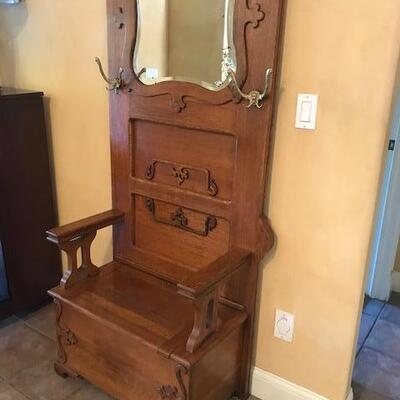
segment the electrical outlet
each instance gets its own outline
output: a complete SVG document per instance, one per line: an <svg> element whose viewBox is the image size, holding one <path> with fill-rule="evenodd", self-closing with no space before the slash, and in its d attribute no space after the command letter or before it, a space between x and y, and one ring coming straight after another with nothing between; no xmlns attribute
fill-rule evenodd
<svg viewBox="0 0 400 400"><path fill-rule="evenodd" d="M276 312L274 336L289 343L293 342L295 319L294 315L284 311L277 309Z"/></svg>

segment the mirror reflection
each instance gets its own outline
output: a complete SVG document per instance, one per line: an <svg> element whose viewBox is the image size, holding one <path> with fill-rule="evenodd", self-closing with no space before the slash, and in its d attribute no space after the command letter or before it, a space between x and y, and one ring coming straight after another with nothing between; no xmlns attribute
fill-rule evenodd
<svg viewBox="0 0 400 400"><path fill-rule="evenodd" d="M134 71L142 82L149 85L168 80L173 80L197 83L211 90L219 90L227 85L227 72L229 68L236 70L236 60L233 39L233 28L234 0L138 0L138 35L134 58Z"/></svg>

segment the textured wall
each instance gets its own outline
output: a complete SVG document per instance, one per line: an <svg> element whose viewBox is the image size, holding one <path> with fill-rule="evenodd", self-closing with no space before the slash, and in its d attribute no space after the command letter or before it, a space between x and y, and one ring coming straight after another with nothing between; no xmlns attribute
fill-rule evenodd
<svg viewBox="0 0 400 400"><path fill-rule="evenodd" d="M345 397L352 360L364 276L387 132L400 42L400 2L396 0L375 1L371 0L288 0L282 71L269 202L269 214L278 239L276 249L265 264L261 290L257 355L257 366L315 391L333 400L341 400ZM313 133L294 129L296 93L316 93L320 95L317 131ZM293 344L288 344L273 338L273 320L275 308L280 308L296 314L296 330Z"/></svg>
<svg viewBox="0 0 400 400"><path fill-rule="evenodd" d="M263 271L258 332L257 366L335 400L343 400L348 389L368 249L385 140L400 37L400 2L396 0L373 1L368 0L289 0L287 15L280 95L276 126L276 137L269 197L266 204L278 238L277 247L266 261ZM106 13L104 0L25 0L20 6L0 6L0 83L44 90L50 99L51 127L60 218L62 224L111 207L107 96L93 60L97 54L106 60ZM321 94L317 132L298 131L294 127L296 96L300 91ZM294 343L288 344L272 338L274 311L278 307L296 314L296 329ZM95 260L108 260L111 255L110 234L106 232L96 241Z"/></svg>
<svg viewBox="0 0 400 400"><path fill-rule="evenodd" d="M60 223L66 223L111 208L111 183L108 116L108 100L104 82L100 78L93 58L98 55L107 66L106 19L106 1L94 0L83 1L79 0L25 0L17 5L0 5L0 86L14 86L26 89L44 90L46 96L51 119L50 132L53 149L57 198ZM94 261L99 262L111 258L112 250L110 229L99 232L95 242Z"/></svg>

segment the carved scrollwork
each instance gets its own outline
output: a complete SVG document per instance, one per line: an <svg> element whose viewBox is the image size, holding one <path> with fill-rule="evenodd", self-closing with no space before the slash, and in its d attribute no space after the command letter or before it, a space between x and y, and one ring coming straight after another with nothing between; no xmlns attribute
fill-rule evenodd
<svg viewBox="0 0 400 400"><path fill-rule="evenodd" d="M183 101L184 97L183 95L175 95L177 96L171 95L171 99L170 103L171 107L175 112L179 113L186 108L187 105L186 104L184 100Z"/></svg>
<svg viewBox="0 0 400 400"><path fill-rule="evenodd" d="M171 214L171 219L173 222L177 222L178 225L182 227L187 227L188 223L188 219L184 213L182 208L178 208L175 212Z"/></svg>
<svg viewBox="0 0 400 400"><path fill-rule="evenodd" d="M191 171L200 173L204 175L205 181L205 187L206 188L202 189L210 195L214 197L218 194L218 186L215 180L211 177L211 173L208 169L193 167L192 166L180 165L169 161L159 160L152 160L150 164L147 167L145 173L146 179L151 180L155 179L156 173L157 165L164 165L171 169L172 174L177 180L179 186L181 186L187 181L191 178Z"/></svg>
<svg viewBox="0 0 400 400"><path fill-rule="evenodd" d="M249 23L251 23L252 27L255 29L259 27L260 22L264 20L265 16L265 14L262 10L260 3L255 3L251 5L248 5L247 10L247 19Z"/></svg>
<svg viewBox="0 0 400 400"><path fill-rule="evenodd" d="M157 161L154 161L148 165L146 169L146 174L145 174L147 179L149 180L153 180L155 176L156 162Z"/></svg>
<svg viewBox="0 0 400 400"><path fill-rule="evenodd" d="M179 185L181 186L185 181L189 179L189 171L188 169L183 167L179 168L173 167L173 176L177 178L178 182Z"/></svg>
<svg viewBox="0 0 400 400"><path fill-rule="evenodd" d="M197 235L204 236L208 236L210 232L214 230L217 226L217 221L216 217L207 215L204 224L204 229L201 230L195 229L189 226L189 220L184 212L182 207L178 207L175 211L170 214L170 219L166 219L158 217L156 211L156 205L155 200L150 198L146 198L144 203L153 216L154 220L159 223L172 226L192 233Z"/></svg>
<svg viewBox="0 0 400 400"><path fill-rule="evenodd" d="M63 364L65 364L67 360L67 356L62 344L62 335L60 327L61 317L62 311L62 307L61 303L58 299L54 299L54 301L56 312L56 335L57 347L58 359L58 363Z"/></svg>
<svg viewBox="0 0 400 400"><path fill-rule="evenodd" d="M185 385L183 376L188 374L187 368L182 365L178 365L175 370L176 374L176 378L179 386L179 390L176 386L164 385L159 388L158 391L162 400L187 400L187 390Z"/></svg>
<svg viewBox="0 0 400 400"><path fill-rule="evenodd" d="M53 299L56 307L56 334L57 348L58 358L57 362L60 364L65 364L67 361L67 355L64 346L72 346L78 343L78 341L75 335L61 319L62 311L62 303L57 299Z"/></svg>
<svg viewBox="0 0 400 400"><path fill-rule="evenodd" d="M62 333L61 337L62 339L62 343L67 346L71 346L77 344L77 339L75 335L67 326L63 326L62 328L61 326Z"/></svg>
<svg viewBox="0 0 400 400"><path fill-rule="evenodd" d="M178 391L177 387L168 385L164 385L166 386L163 386L158 390L160 394L161 399L164 400L178 399Z"/></svg>
<svg viewBox="0 0 400 400"><path fill-rule="evenodd" d="M214 179L211 179L210 175L208 178L208 191L212 196L216 196L218 193L218 187Z"/></svg>

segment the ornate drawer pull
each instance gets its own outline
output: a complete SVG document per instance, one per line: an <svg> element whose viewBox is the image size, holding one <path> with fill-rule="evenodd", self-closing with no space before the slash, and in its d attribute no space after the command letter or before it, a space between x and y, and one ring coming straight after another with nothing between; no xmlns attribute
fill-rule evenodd
<svg viewBox="0 0 400 400"><path fill-rule="evenodd" d="M174 212L170 214L170 219L168 220L157 217L156 212L156 205L155 200L150 198L145 198L145 204L148 209L152 214L153 218L156 222L176 227L183 230L202 236L208 236L209 233L215 229L217 225L217 221L216 217L212 216L207 216L204 223L204 230L199 230L189 227L189 221L182 208L183 207L178 207Z"/></svg>
<svg viewBox="0 0 400 400"><path fill-rule="evenodd" d="M204 174L205 184L204 191L210 195L214 197L218 194L218 187L216 181L212 178L209 170L207 169L200 168L183 165L176 164L169 161L159 160L152 160L150 164L147 166L145 174L147 180L152 180L155 178L157 165L164 165L170 168L172 176L176 178L179 186L183 186L182 185L191 178L192 171L196 171Z"/></svg>

